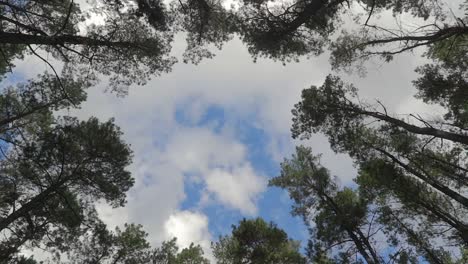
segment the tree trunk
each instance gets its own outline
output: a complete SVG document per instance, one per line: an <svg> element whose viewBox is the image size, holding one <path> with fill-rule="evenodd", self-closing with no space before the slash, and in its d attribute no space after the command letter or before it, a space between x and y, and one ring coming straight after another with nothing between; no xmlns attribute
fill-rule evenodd
<svg viewBox="0 0 468 264"><path fill-rule="evenodd" d="M431 127L421 127L407 123L399 119L391 117L385 114L374 112L356 109L350 111L353 111L360 114L376 118L391 124L395 125L415 134L427 135L445 139L455 142L461 143L467 145L468 145L468 135L464 135L456 133L449 132Z"/></svg>
<svg viewBox="0 0 468 264"><path fill-rule="evenodd" d="M416 244L426 253L427 257L431 259L433 263L438 264L444 264L444 263L437 255L430 246L427 241L422 241L418 235L410 228L405 225L398 217L392 213L390 213L395 220L398 224L404 231L411 240L415 241Z"/></svg>
<svg viewBox="0 0 468 264"><path fill-rule="evenodd" d="M444 185L443 185L429 177L427 177L410 166L401 161L393 155L385 150L381 148L375 147L371 147L374 149L383 154L389 158L395 163L402 167L408 172L412 174L421 180L427 183L434 188L444 194L463 205L464 207L468 209L468 198L467 198L455 191Z"/></svg>
<svg viewBox="0 0 468 264"><path fill-rule="evenodd" d="M49 196L53 194L64 182L65 181L61 181L57 183L56 183L37 195L28 202L23 205L17 210L13 212L5 218L1 220L0 221L0 232L4 229L6 228L12 223L18 219L25 216L28 213L39 205L45 202Z"/></svg>
<svg viewBox="0 0 468 264"><path fill-rule="evenodd" d="M10 117L0 120L0 127L4 126L15 121L23 118L36 112L50 107L65 99L60 99L62 100L58 100L51 102L45 104L37 107L35 107L29 110L18 114L14 116Z"/></svg>
<svg viewBox="0 0 468 264"><path fill-rule="evenodd" d="M379 264L380 262L379 258L373 248L370 244L367 238L362 234L361 230L357 229L353 230L345 226L344 228L356 246L358 250L368 264ZM323 198L322 198L326 203L330 204L333 209L337 215L342 215L341 211L338 206L333 199L323 192L319 192ZM369 251L371 255L366 252ZM366 250L367 247L367 251Z"/></svg>

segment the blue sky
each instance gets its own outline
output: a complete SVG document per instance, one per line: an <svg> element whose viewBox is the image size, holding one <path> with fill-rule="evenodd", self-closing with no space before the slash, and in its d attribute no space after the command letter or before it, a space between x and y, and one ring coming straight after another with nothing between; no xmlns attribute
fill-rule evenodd
<svg viewBox="0 0 468 264"><path fill-rule="evenodd" d="M176 120L181 124L188 126L206 126L211 124L215 124L212 128L215 133L219 133L227 119L234 119L236 131L239 141L247 147L248 158L255 170L268 178L274 177L279 174L280 168L279 163L272 158L267 149L270 135L264 130L254 125L255 121L255 112L251 118L241 119L236 119L236 117L231 117L220 105L212 105L207 108L198 122L194 124L188 121L187 114L184 110L187 105L181 104L176 111ZM272 221L282 228L295 240L307 241L307 229L300 218L291 216L288 208L293 204L285 191L274 187L269 187L261 196L257 203L258 209L258 215L268 221ZM214 237L225 235L230 232L231 226L246 216L235 210L230 210L219 204L211 204L202 209L202 212L207 215L210 219L216 219L216 221L210 221L209 228ZM201 198L201 191L203 188L203 184L188 181L185 185L185 192L187 196L181 205L181 209L186 210L190 210L196 207Z"/></svg>

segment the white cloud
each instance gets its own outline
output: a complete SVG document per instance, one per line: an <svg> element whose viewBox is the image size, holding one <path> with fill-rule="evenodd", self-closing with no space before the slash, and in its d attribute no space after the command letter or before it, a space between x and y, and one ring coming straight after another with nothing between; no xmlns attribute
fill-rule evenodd
<svg viewBox="0 0 468 264"><path fill-rule="evenodd" d="M185 211L180 211L170 215L168 219L164 224L165 231L168 239L175 237L177 238L177 242L180 247L188 247L192 242L196 244L205 244L206 241L210 242L211 236L208 230L208 218L203 214L197 212Z"/></svg>
<svg viewBox="0 0 468 264"><path fill-rule="evenodd" d="M441 106L433 104L426 104L421 100L411 96L401 100L400 104L398 104L396 108L398 109L395 111L401 115L400 117L408 117L409 114L419 115L424 118L428 120L435 119L440 119L445 112L445 111ZM415 121L417 120L412 120Z"/></svg>
<svg viewBox="0 0 468 264"><path fill-rule="evenodd" d="M226 135L219 135L206 128L194 128L180 127L174 134L167 146L168 154L168 158L173 161L182 171L204 171L210 168L217 167L230 167L237 166L246 159L246 151L245 146L238 142L233 138Z"/></svg>
<svg viewBox="0 0 468 264"><path fill-rule="evenodd" d="M213 193L216 198L221 202L228 205L233 208L239 208L244 214L253 215L257 213L256 201L258 197L266 188L266 179L260 176L257 176L250 165L244 165L230 171L219 169L215 169L205 176L205 180L207 185L207 191Z"/></svg>
<svg viewBox="0 0 468 264"><path fill-rule="evenodd" d="M135 107L123 107L116 97L113 103L100 105L101 111L88 111L85 107L80 113L83 119L90 115L103 114L103 118L111 112L104 109L114 108L117 113L116 122L121 126L125 133L125 140L131 144L134 151L134 161L130 169L137 182L129 193L126 207L115 210L102 205L98 208L101 216L110 226L121 225L125 222L134 222L142 224L149 234L149 238L153 245L158 245L165 237L166 229L161 228L167 224L168 219L172 219L180 204L186 197L184 190L184 181L188 180L185 175L194 175L196 180L205 185L204 192L210 196L210 202L215 202L229 209L234 209L246 214L253 214L257 211L256 202L257 198L266 188L266 182L263 176L257 174L247 159L247 148L229 132L217 134L208 127L185 127L174 121L171 116L161 116L144 113L142 103ZM208 205L204 201L200 201L200 206ZM148 103L147 108L153 107ZM106 102L105 98L99 101ZM121 113L121 108L126 111ZM220 182L229 184L219 184Z"/></svg>
<svg viewBox="0 0 468 264"><path fill-rule="evenodd" d="M201 246L205 254L209 259L213 259L210 245L212 238L208 228L208 217L205 215L198 212L186 211L178 211L169 216L168 220L164 224L164 228L167 239L175 237L177 238L177 245L181 248L189 247L191 243L197 244Z"/></svg>
<svg viewBox="0 0 468 264"><path fill-rule="evenodd" d="M218 135L207 129L199 128L185 128L174 135L173 140L170 141L167 147L168 151L168 160L173 161L175 165L184 173L196 175L196 180L203 182L206 186L206 191L209 196L213 196L218 202L231 208L240 210L243 213L251 215L255 214L257 210L256 205L256 201L258 197L266 188L266 179L262 176L256 173L247 159L247 155L245 146L226 135ZM200 204L203 205L206 199Z"/></svg>

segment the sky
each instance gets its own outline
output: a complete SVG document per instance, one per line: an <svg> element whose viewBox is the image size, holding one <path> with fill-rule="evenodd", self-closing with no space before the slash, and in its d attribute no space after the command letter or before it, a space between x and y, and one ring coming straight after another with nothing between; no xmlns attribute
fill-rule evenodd
<svg viewBox="0 0 468 264"><path fill-rule="evenodd" d="M267 59L259 59L254 63L246 48L238 39L234 38L212 59L203 60L199 65L177 63L170 73L154 78L145 85L130 87L127 96L121 97L105 91L105 82L88 90L88 99L79 110L71 110L66 113L84 119L94 116L104 121L112 117L123 132L125 141L130 144L134 154L133 163L129 168L136 181L134 186L128 193L126 207L114 209L102 203L97 204L99 215L111 227L131 223L142 224L150 242L155 246L175 236L179 246L186 247L192 242L200 244L210 257L210 242L231 232L231 226L243 218L261 217L274 222L294 239L302 241L301 247L306 245L308 234L302 220L290 214L291 202L286 192L277 188L268 187L268 180L278 175L280 162L294 151L295 146L300 144L311 146L315 154L322 154L321 163L340 179L342 185L350 185L357 172L347 155L332 153L325 136L317 135L306 141L292 141L290 131L293 105L299 101L302 89L321 84L331 71L327 54L284 65ZM401 114L435 112L432 108L414 98L415 91L410 82L418 76L414 72L415 67L424 61L417 54L405 54L386 64L377 62L368 64L368 75L364 78L342 75L359 89L360 97L370 100L380 99L388 109ZM41 72L47 67L35 59L28 57L17 63L16 71L27 77ZM174 46L174 53L179 55L184 46L184 40L177 37Z"/></svg>

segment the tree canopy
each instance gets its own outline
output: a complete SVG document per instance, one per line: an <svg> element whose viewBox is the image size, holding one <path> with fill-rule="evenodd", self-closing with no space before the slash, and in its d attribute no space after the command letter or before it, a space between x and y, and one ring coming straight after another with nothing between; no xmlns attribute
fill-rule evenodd
<svg viewBox="0 0 468 264"><path fill-rule="evenodd" d="M359 97L359 90L352 84L346 83L337 75L329 75L320 87L313 86L303 91L301 100L293 110L293 125L291 130L294 138L308 139L315 133L325 134L335 152L346 153L353 159L359 173L355 180L357 187L351 190L363 204L366 214L354 212L354 216L361 216L364 223L375 222L374 227L380 225L388 244L383 248L400 249L395 255L382 252L378 258L370 259L371 250L361 251L358 244L373 237L369 235L352 244L367 263L382 263L397 256L408 258L404 263L419 263L422 258L430 263L453 263L464 260L463 254L466 250L467 211L466 182L466 147L468 143L466 131L466 92L464 88L466 80L466 69L463 62L466 55L463 42L465 34L464 18L457 18L455 24L444 22L443 26L434 23L410 33L399 30L397 34L375 27L384 35L391 33L392 37L369 38L369 34L355 33L341 36L333 45L338 49L332 51L332 62L352 67L360 59L366 59L373 55L383 55L388 61L394 55L420 47L426 47L425 55L431 62L416 69L420 77L412 83L417 90L416 97L427 103L439 105L446 111L443 119L437 118L428 119L417 114L410 114L403 118L401 114L393 113L378 99L372 102ZM288 181L293 175L304 177L319 177L316 172L308 172L316 163L317 158L313 156L310 149L299 148L292 160L284 163L282 176L273 183L289 190L291 195L302 208L311 195L308 188L297 193L296 188L304 188L314 182L299 183ZM329 255L335 250L330 250L328 240L337 237L328 233L324 238L318 235L321 225L320 210L312 221L317 225L313 234L314 254ZM438 21L447 21L448 16L437 9L431 9L423 19L434 18ZM296 173L289 172L291 164L305 159L304 154L313 164L300 165ZM307 209L323 210L324 206L313 204L306 204ZM329 193L336 195L347 190L336 188ZM340 54L339 48L348 46L346 53ZM458 259L453 257L456 250L461 252ZM393 49L383 50L389 44L394 44ZM344 200L336 205L347 205ZM378 244L370 242L377 249Z"/></svg>
<svg viewBox="0 0 468 264"><path fill-rule="evenodd" d="M46 71L33 78L2 86L0 93L0 260L7 263L37 263L34 259L21 256L21 249L42 247L52 253L55 260L79 263L209 263L201 247L194 244L180 250L175 240L166 241L158 248L152 248L141 225L129 224L111 231L99 218L95 206L96 201L102 201L114 207L125 206L126 193L135 183L128 169L133 154L113 119L103 122L93 117L84 121L68 115L60 116L56 111L79 107L87 98L86 89L102 82L108 90L124 94L131 85L143 85L151 78L170 71L177 60L171 50L175 36L184 35L187 45L181 61L195 63L214 56L216 50L235 36L242 41L254 59L267 58L285 63L325 53L329 55L333 73L326 78L323 85L307 88L293 110L293 138L306 140L316 133L325 134L335 152L349 154L359 171L353 186L341 186L310 148L298 147L294 155L282 163L280 175L272 179L270 184L287 190L294 203L293 213L303 218L310 231L307 259L301 255L298 242L291 240L283 230L261 219L243 220L228 235L213 243L213 254L219 263L416 263L465 263L468 255L468 185L467 150L468 140L467 23L466 2L464 15L460 16L450 13L440 0L309 0L275 1L250 0L236 1L229 7L220 0L186 0L165 2L160 0L98 0L91 4L72 0L0 0L0 82L16 77L15 63L30 55L47 65ZM405 117L391 111L380 101L361 100L358 88L342 80L340 71L365 73L366 61L377 58L389 63L395 56L408 52L424 56L426 62L415 70L419 76L413 83L417 91L416 97L427 103L437 105L445 111L443 118L426 118L413 113ZM392 27L378 21L378 16L390 12L396 17L408 16L421 25L416 28L398 24Z"/></svg>
<svg viewBox="0 0 468 264"><path fill-rule="evenodd" d="M288 238L287 234L273 223L268 223L260 218L248 220L245 219L241 220L238 226L233 225L232 230L232 235L228 235L220 238L218 242L213 243L212 247L214 256L219 264L244 264L257 263L262 264L285 263L305 263L305 259L299 251L299 243Z"/></svg>

